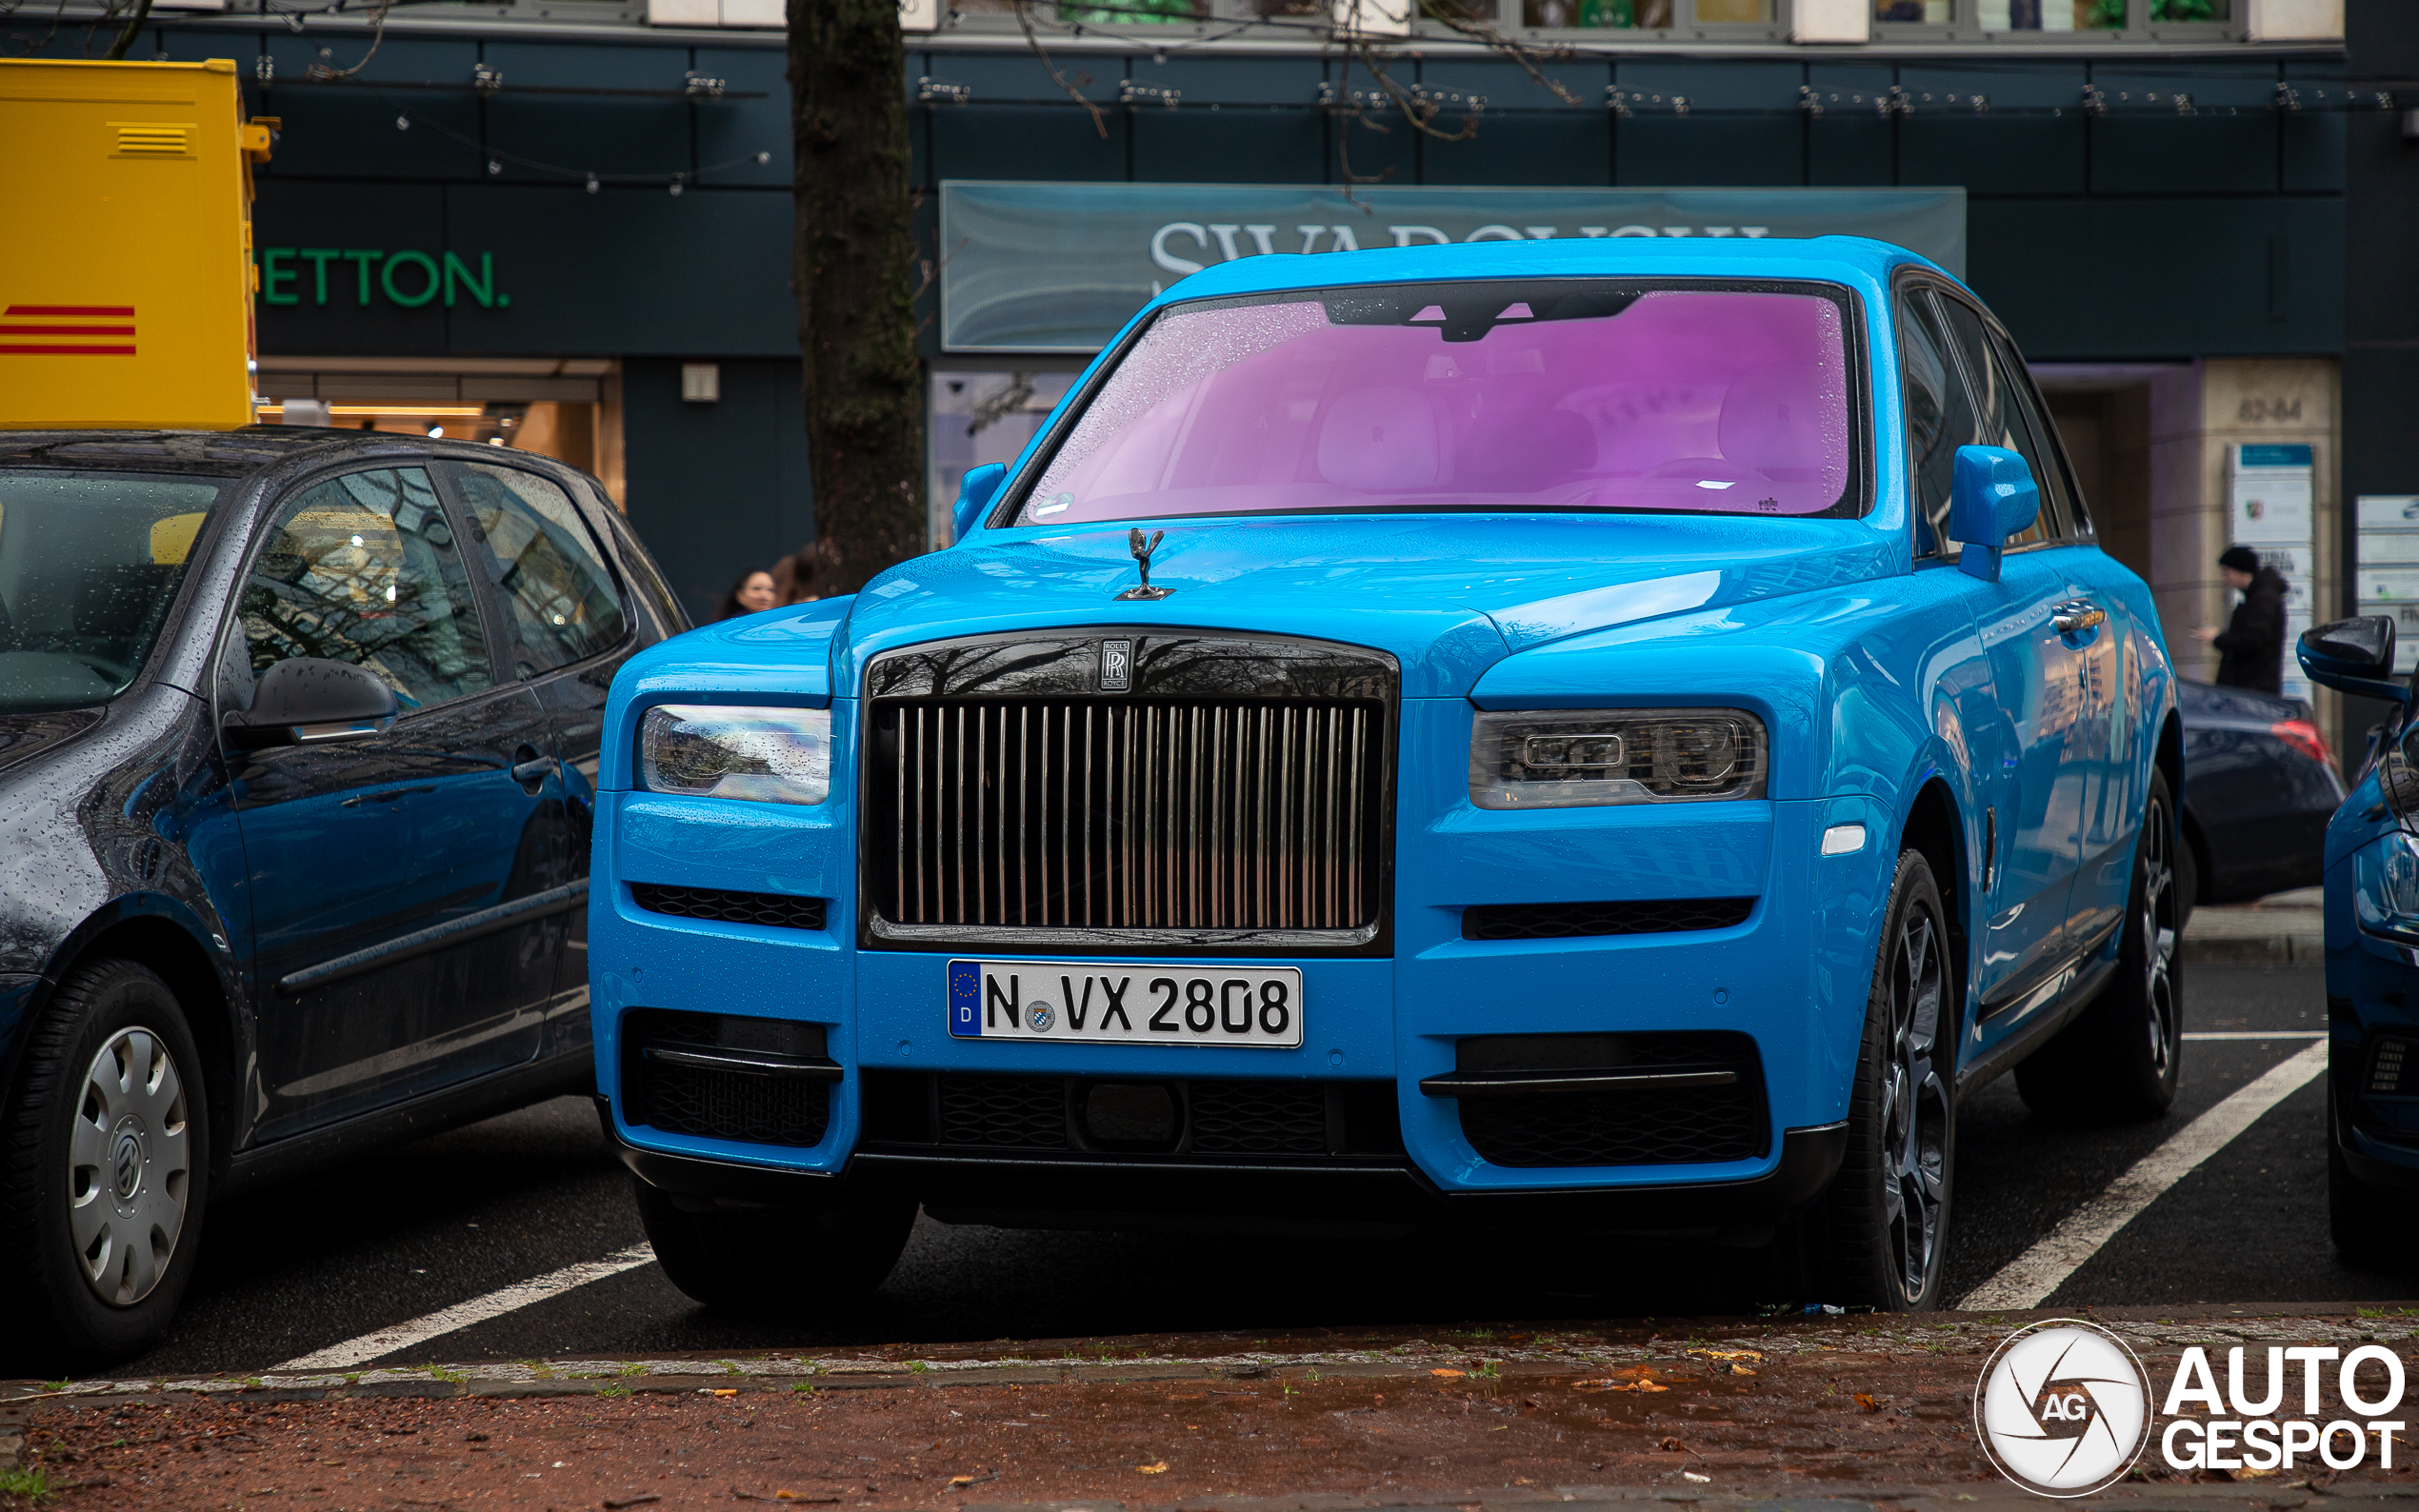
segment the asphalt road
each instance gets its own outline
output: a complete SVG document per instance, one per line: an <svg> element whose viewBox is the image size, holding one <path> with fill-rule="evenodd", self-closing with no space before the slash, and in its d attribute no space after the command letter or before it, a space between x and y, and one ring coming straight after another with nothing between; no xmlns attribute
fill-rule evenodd
<svg viewBox="0 0 2419 1512"><path fill-rule="evenodd" d="M1171 1331L1621 1318L1740 1311L1758 1298L1751 1274L1690 1251L1646 1244L1586 1244L1552 1232L1355 1243L1030 1232L941 1225L925 1219L893 1278L870 1303L810 1323L705 1313L648 1264L400 1352L391 1362L1088 1336ZM223 1204L210 1215L200 1268L171 1340L121 1373L257 1372L310 1352L640 1242L626 1176L608 1154L590 1104L568 1098L388 1151L295 1184ZM2337 1262L2326 1240L2322 1088L2315 1081L2273 1110L2116 1235L2049 1300L2054 1304L2371 1300L2419 1296L2419 1262L2403 1273L2354 1272ZM1969 1100L1961 1116L1949 1297L1979 1283L2190 1119L2310 1042L2296 1038L2189 1044L2184 1094L2167 1119L2147 1125L2074 1126L2031 1117L2008 1078ZM2323 1026L2323 980L2318 967L2194 967L2189 982L2188 1029L2317 1029ZM765 1256L766 1287L782 1285L780 1256Z"/></svg>

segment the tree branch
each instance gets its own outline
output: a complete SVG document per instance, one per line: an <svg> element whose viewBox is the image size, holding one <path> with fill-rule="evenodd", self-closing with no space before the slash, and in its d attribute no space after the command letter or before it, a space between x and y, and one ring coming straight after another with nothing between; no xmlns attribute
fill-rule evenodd
<svg viewBox="0 0 2419 1512"><path fill-rule="evenodd" d="M1108 137L1104 115L1096 104L1083 94L1078 84L1069 81L1050 58L1042 45L1031 18L1032 0L1014 0L1014 13L1029 46L1055 84L1088 110L1100 137L1105 141Z"/></svg>

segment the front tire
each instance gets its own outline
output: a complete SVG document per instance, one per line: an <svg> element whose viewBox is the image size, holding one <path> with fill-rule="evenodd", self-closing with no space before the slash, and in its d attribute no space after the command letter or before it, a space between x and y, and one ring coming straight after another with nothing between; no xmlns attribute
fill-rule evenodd
<svg viewBox="0 0 2419 1512"><path fill-rule="evenodd" d="M637 1205L645 1229L668 1279L687 1296L712 1309L813 1314L833 1303L860 1300L879 1288L902 1254L916 1218L916 1204L904 1202L845 1207L819 1212L755 1208L690 1210L644 1181L636 1182Z"/></svg>
<svg viewBox="0 0 2419 1512"><path fill-rule="evenodd" d="M1957 964L1950 959L1945 911L1929 863L1910 849L1898 862L1869 1004L1850 1101L1846 1154L1830 1186L1810 1210L1783 1232L1779 1248L1806 1300L1894 1312L1926 1311L1937 1306L1949 1221L1954 1146L1953 1057L1959 1031Z"/></svg>
<svg viewBox="0 0 2419 1512"><path fill-rule="evenodd" d="M2180 838L2166 778L2154 770L2146 805L2115 977L2074 1020L2015 1068L2019 1093L2033 1111L2060 1116L2139 1121L2159 1117L2172 1104L2180 1081L2184 985L2177 944L2182 923L2176 850Z"/></svg>
<svg viewBox="0 0 2419 1512"><path fill-rule="evenodd" d="M26 1363L52 1374L113 1363L142 1352L162 1338L191 1276L210 1184L208 1102L199 1051L173 993L157 975L133 962L108 959L70 974L32 1026L15 1086L0 1118L0 1209L12 1220L0 1233L0 1293L12 1301L9 1345Z"/></svg>

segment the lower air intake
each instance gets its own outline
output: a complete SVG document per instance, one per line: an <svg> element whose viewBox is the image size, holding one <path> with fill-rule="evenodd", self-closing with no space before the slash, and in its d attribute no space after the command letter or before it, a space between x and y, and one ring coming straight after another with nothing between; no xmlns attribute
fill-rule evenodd
<svg viewBox="0 0 2419 1512"><path fill-rule="evenodd" d="M818 1074L827 1066L825 1025L765 1019L644 1009L628 1013L623 1022L623 1104L626 1123L676 1134L789 1147L808 1147L821 1144L829 1128L830 1081Z"/></svg>
<svg viewBox="0 0 2419 1512"><path fill-rule="evenodd" d="M1747 922L1756 900L1747 897L1698 899L1482 905L1463 910L1463 937L1474 941L1505 941L1693 931L1731 927Z"/></svg>
<svg viewBox="0 0 2419 1512"><path fill-rule="evenodd" d="M1761 1158L1769 1148L1769 1128L1758 1054L1751 1037L1732 1032L1679 1032L1592 1036L1501 1036L1462 1042L1462 1067L1501 1073L1521 1070L1523 1040L1536 1042L1535 1070L1542 1074L1729 1071L1736 1077L1729 1085L1604 1091L1496 1091L1459 1098L1461 1128L1474 1150L1489 1164L1509 1167L1633 1166L1718 1163Z"/></svg>

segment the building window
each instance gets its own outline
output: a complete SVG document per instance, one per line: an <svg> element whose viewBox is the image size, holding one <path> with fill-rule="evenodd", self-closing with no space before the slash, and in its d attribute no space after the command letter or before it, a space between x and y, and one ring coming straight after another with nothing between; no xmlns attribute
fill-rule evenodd
<svg viewBox="0 0 2419 1512"><path fill-rule="evenodd" d="M1775 22L1776 0L1523 0L1524 25L1541 29L1667 30L1688 26L1769 25Z"/></svg>
<svg viewBox="0 0 2419 1512"><path fill-rule="evenodd" d="M2128 0L1978 0L1976 22L1982 31L2036 31L2054 32L2124 30Z"/></svg>

